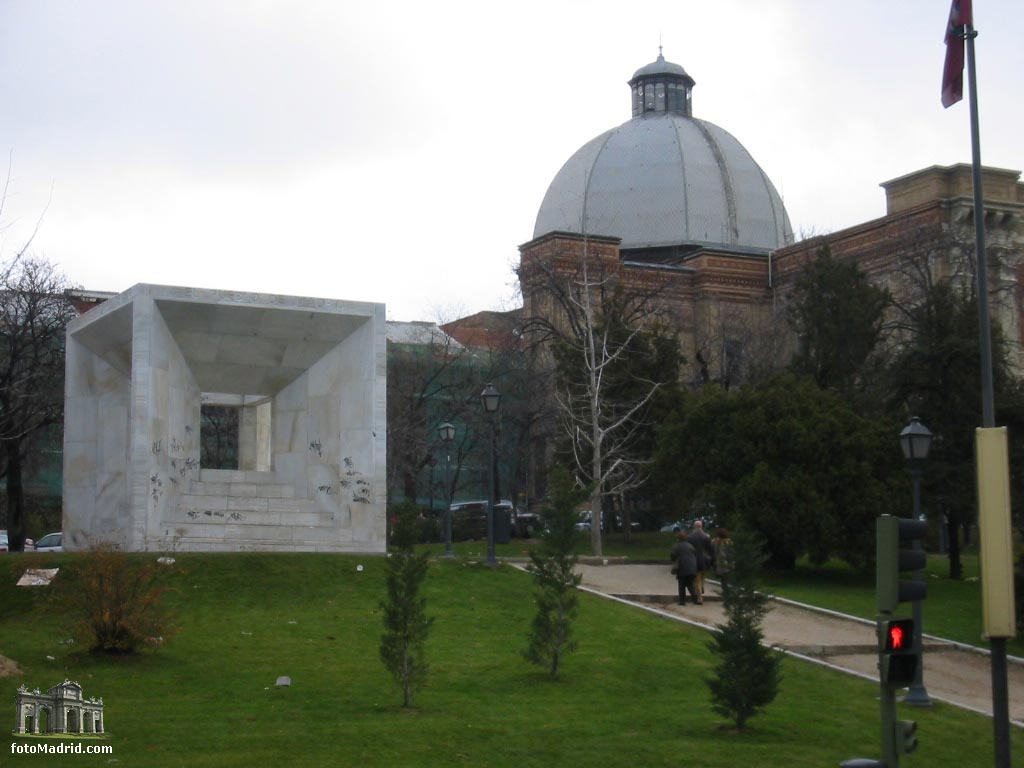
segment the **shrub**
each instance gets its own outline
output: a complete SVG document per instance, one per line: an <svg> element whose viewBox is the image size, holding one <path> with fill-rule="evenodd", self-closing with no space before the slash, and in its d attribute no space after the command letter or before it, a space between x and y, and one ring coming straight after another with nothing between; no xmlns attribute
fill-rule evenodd
<svg viewBox="0 0 1024 768"><path fill-rule="evenodd" d="M384 614L385 633L381 636L380 655L385 666L403 690L403 707L411 707L414 692L425 683L428 671L424 649L424 645L434 619L426 616L426 601L419 593L428 565L427 554L418 555L413 551L417 538L419 509L412 502L404 502L392 510L390 540L393 546L386 564L387 599L380 604Z"/></svg>
<svg viewBox="0 0 1024 768"><path fill-rule="evenodd" d="M529 643L523 655L530 662L547 667L551 677L557 677L562 655L575 649L576 643L571 634L571 624L578 610L578 597L576 589L582 579L575 569L578 557L573 553L580 535L575 526L578 519L574 507L588 496L587 489L574 488L568 472L563 467L555 467L551 476L552 501L544 513L540 547L530 552L531 564L529 568L534 575L536 612L529 635Z"/></svg>
<svg viewBox="0 0 1024 768"><path fill-rule="evenodd" d="M161 645L176 631L170 614L164 604L169 578L175 570L157 562L155 556L130 556L113 545L101 544L90 547L58 580L55 595L61 612L72 622L76 636L92 650L110 653L134 653L142 643Z"/></svg>
<svg viewBox="0 0 1024 768"><path fill-rule="evenodd" d="M753 533L739 532L734 538L732 571L722 581L726 622L717 626L718 632L707 646L719 659L712 676L705 679L711 693L712 707L718 713L731 719L739 730L743 730L748 720L775 699L779 689L781 654L763 645L761 622L768 609L769 596L757 590L757 575L765 559L762 542Z"/></svg>

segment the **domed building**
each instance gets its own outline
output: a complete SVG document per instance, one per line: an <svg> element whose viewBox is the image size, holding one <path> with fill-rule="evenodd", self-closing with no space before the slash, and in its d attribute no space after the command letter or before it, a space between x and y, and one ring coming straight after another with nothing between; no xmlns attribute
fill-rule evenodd
<svg viewBox="0 0 1024 768"><path fill-rule="evenodd" d="M630 287L659 295L658 304L670 313L680 331L685 357L701 368L693 374L705 379L731 377L742 363L740 338L754 323L750 315L764 305L771 253L794 240L783 202L772 182L741 143L723 128L693 116L693 80L680 65L666 61L660 53L654 62L637 70L628 82L632 113L629 120L587 142L568 159L549 186L538 213L532 240L521 247L521 276L526 316L553 313L553 307L545 306L552 279L570 277L578 268L584 255Z"/></svg>
<svg viewBox="0 0 1024 768"><path fill-rule="evenodd" d="M554 231L618 237L623 254L644 258L672 259L709 247L762 255L792 241L792 230L781 199L770 180L742 144L723 128L692 116L692 79L679 65L667 62L660 53L656 61L638 70L629 82L633 118L591 140L570 157L551 183L538 214L534 234L535 239Z"/></svg>
<svg viewBox="0 0 1024 768"><path fill-rule="evenodd" d="M938 277L960 272L973 257L973 190L970 165L933 166L881 183L886 195L886 216L796 244L783 202L769 178L739 141L723 128L693 116L693 77L659 53L656 61L637 70L629 82L632 118L582 145L555 175L540 206L532 239L520 247L520 277L526 319L544 318L557 326L568 286L599 282L612 275L619 286L651 298L650 306L663 313L679 332L688 382L737 383L754 369L777 370L791 355L794 340L783 318L786 300L805 263L827 246L835 257L854 261L873 280L900 296L921 288L907 282L908 264L926 259ZM983 168L983 188L992 312L1011 344L1013 366L1024 371L1024 185L1017 170Z"/></svg>

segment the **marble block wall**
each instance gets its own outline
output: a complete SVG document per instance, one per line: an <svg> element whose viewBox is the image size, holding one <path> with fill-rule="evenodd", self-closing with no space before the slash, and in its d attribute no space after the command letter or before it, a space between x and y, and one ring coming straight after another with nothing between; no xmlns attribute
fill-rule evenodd
<svg viewBox="0 0 1024 768"><path fill-rule="evenodd" d="M69 326L65 423L64 527L68 549L82 548L92 541L111 539L132 550L166 549L216 551L251 549L365 552L385 552L386 371L383 304L143 285L138 285L78 318ZM206 393L260 402L258 420L247 413L241 435L258 447L260 457L247 453L236 472L200 468L200 408Z"/></svg>
<svg viewBox="0 0 1024 768"><path fill-rule="evenodd" d="M132 523L128 493L129 412L131 399L130 376L89 351L69 337L66 350L67 377L65 407L63 494L64 509L76 511L70 525L66 515L63 528L71 535L65 545L71 548L129 529Z"/></svg>

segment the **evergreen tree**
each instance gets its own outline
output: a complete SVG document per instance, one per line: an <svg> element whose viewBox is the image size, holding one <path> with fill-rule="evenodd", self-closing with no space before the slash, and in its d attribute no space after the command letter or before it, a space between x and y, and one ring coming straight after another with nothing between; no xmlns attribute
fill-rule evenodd
<svg viewBox="0 0 1024 768"><path fill-rule="evenodd" d="M575 527L576 518L575 506L588 497L587 490L574 487L568 472L562 467L556 467L551 474L551 505L544 511L541 545L530 553L531 563L530 570L534 573L536 612L529 635L529 644L523 655L530 662L547 667L551 676L556 678L562 655L575 649L576 644L571 635L571 624L578 610L578 597L576 591L581 579L575 568L578 559L574 552L579 535Z"/></svg>
<svg viewBox="0 0 1024 768"><path fill-rule="evenodd" d="M884 314L891 301L888 291L872 284L856 262L836 259L825 245L796 279L788 310L789 320L798 337L798 348L790 366L796 373L811 377L819 387L851 396L863 385L869 360L882 337Z"/></svg>
<svg viewBox="0 0 1024 768"><path fill-rule="evenodd" d="M713 709L720 714L731 719L739 730L744 729L748 720L773 701L778 692L781 675L781 655L762 644L763 638L761 623L768 609L769 596L757 590L757 575L764 560L762 548L757 538L745 531L734 535L733 567L727 580L722 581L726 623L717 626L718 631L707 646L719 659L713 675L705 679L710 690Z"/></svg>
<svg viewBox="0 0 1024 768"><path fill-rule="evenodd" d="M392 541L394 548L388 558L386 566L387 600L381 604L384 614L385 633L381 637L380 654L383 662L403 691L403 707L412 707L413 694L426 683L428 668L425 659L425 643L434 618L426 616L426 600L420 596L419 591L427 572L428 562L426 554L417 555L414 550L418 510L414 503L404 502L393 509Z"/></svg>
<svg viewBox="0 0 1024 768"><path fill-rule="evenodd" d="M683 511L713 505L720 525L754 531L764 539L771 568L792 569L801 555L819 564L837 555L858 568L872 561L874 540L863 532L873 529L874 519L891 504L895 488L904 489L905 471L895 436L901 427L898 422L864 418L836 393L822 390L810 380L789 374L762 381L758 386L725 392L715 386L677 398L676 409L664 418L659 428L653 475L662 503Z"/></svg>

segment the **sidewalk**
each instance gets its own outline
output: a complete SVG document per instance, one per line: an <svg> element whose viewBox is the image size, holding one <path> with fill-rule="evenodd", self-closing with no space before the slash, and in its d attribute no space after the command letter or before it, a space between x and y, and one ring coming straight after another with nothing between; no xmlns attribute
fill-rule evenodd
<svg viewBox="0 0 1024 768"><path fill-rule="evenodd" d="M763 624L767 642L784 650L877 682L877 645L874 623L833 613L822 612L787 601L775 601ZM709 594L703 606L677 606L677 583L666 565L611 564L607 565L579 565L584 588L638 605L671 618L711 629L714 625L725 622L723 608L716 594ZM925 637L924 684L930 697L992 716L990 663L987 655L952 642ZM1009 672L1009 705L1011 721L1024 728L1024 665L1011 662Z"/></svg>

